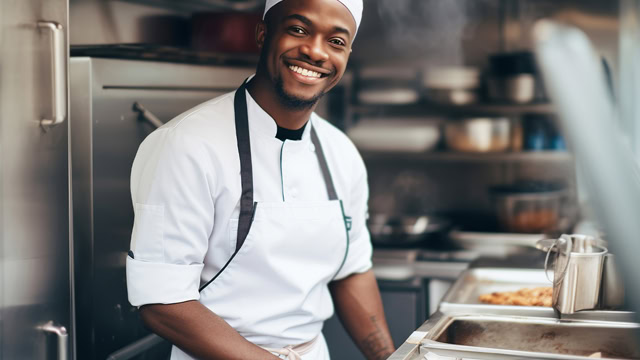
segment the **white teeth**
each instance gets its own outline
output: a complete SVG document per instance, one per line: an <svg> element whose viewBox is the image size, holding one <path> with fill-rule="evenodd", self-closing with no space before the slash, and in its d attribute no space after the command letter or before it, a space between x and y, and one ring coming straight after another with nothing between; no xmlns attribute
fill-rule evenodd
<svg viewBox="0 0 640 360"><path fill-rule="evenodd" d="M304 76L319 78L321 77L321 74L317 72L303 68L298 66L291 65L290 64L289 69Z"/></svg>

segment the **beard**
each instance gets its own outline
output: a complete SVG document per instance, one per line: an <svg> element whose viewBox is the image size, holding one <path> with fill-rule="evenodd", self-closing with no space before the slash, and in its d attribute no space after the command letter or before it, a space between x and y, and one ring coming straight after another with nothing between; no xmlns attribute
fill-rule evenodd
<svg viewBox="0 0 640 360"><path fill-rule="evenodd" d="M321 92L308 99L298 97L294 95L287 93L284 87L282 79L280 77L275 80L275 87L276 93L278 97L284 106L292 110L303 110L311 108L325 95L325 92Z"/></svg>
<svg viewBox="0 0 640 360"><path fill-rule="evenodd" d="M283 105L287 108L293 110L305 110L313 107L327 92L322 91L307 99L296 96L287 92L284 88L284 84L282 79L279 75L275 78L268 72L267 60L271 45L271 40L268 36L261 51L261 52L258 64L258 72L265 74L275 87L276 94Z"/></svg>

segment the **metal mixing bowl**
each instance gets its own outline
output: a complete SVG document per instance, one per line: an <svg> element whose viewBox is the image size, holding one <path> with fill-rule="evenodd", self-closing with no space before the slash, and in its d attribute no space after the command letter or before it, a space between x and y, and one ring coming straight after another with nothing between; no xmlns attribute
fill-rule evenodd
<svg viewBox="0 0 640 360"><path fill-rule="evenodd" d="M445 126L445 139L447 147L455 151L470 152L499 152L508 150L511 145L511 122L509 118L503 117L475 117L471 118L461 118L447 122Z"/></svg>

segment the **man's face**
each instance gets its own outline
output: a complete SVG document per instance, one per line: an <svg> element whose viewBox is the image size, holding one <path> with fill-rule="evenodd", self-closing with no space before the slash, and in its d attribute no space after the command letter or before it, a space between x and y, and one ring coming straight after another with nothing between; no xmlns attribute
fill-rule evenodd
<svg viewBox="0 0 640 360"><path fill-rule="evenodd" d="M348 9L337 0L285 0L269 10L266 20L267 24L262 31L258 27L258 40L262 48L260 70L265 72L283 101L289 105L303 107L313 105L323 95L336 85L344 73L351 50L351 44L356 31L355 21Z"/></svg>

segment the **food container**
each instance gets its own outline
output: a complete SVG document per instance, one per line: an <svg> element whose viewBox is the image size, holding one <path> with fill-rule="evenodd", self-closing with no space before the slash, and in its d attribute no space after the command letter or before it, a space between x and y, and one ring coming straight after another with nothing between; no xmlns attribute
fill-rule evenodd
<svg viewBox="0 0 640 360"><path fill-rule="evenodd" d="M354 143L360 150L367 151L406 152L425 152L433 150L439 142L441 135L440 122L435 119L420 119L387 118L383 119L362 119L354 126L347 131L348 135Z"/></svg>
<svg viewBox="0 0 640 360"><path fill-rule="evenodd" d="M451 66L449 67L433 67L426 69L423 75L422 84L425 89L425 96L429 101L446 104L463 105L473 103L477 101L478 97L478 90L480 86L480 73L477 68L469 67L461 67Z"/></svg>
<svg viewBox="0 0 640 360"><path fill-rule="evenodd" d="M487 80L487 94L490 100L498 102L523 103L528 103L534 101L536 94L536 82L537 84L535 62L533 54L529 52L516 52L514 53L504 53L491 55L489 60L490 66L490 70Z"/></svg>
<svg viewBox="0 0 640 360"><path fill-rule="evenodd" d="M496 207L497 217L501 230L519 233L544 233L557 230L567 225L563 210L566 199L566 190L558 184L531 183L524 183L511 186L495 187L491 189L491 194Z"/></svg>
<svg viewBox="0 0 640 360"><path fill-rule="evenodd" d="M500 102L523 103L529 103L533 101L535 96L535 77L531 74L518 74L514 75L497 77L489 77L487 80L487 87L489 98L494 101Z"/></svg>
<svg viewBox="0 0 640 360"><path fill-rule="evenodd" d="M512 137L511 130L511 120L505 117L476 117L472 118L461 118L450 121L445 124L445 136L446 146L450 149L457 151L468 152L498 152L505 151L510 149Z"/></svg>

